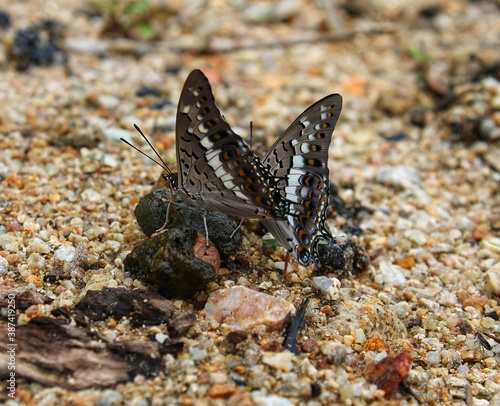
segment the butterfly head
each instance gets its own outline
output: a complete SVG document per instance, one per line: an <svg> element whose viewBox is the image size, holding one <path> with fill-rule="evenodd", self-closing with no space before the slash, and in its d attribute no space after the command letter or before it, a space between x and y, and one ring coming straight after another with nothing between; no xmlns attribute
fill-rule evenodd
<svg viewBox="0 0 500 406"><path fill-rule="evenodd" d="M162 174L162 178L167 182L167 186L171 188L176 189L178 188L178 173L176 172L172 173L166 173Z"/></svg>

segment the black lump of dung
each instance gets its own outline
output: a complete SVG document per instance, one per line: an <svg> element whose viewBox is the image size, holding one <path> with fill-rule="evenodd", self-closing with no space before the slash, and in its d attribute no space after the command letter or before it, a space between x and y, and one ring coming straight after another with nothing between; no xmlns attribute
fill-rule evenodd
<svg viewBox="0 0 500 406"><path fill-rule="evenodd" d="M318 257L321 264L319 271L324 274L330 272L334 272L340 275L356 275L367 270L370 264L370 263L367 253L359 243L349 238L342 239L342 242L337 242L337 238L333 237L333 239L318 245Z"/></svg>
<svg viewBox="0 0 500 406"><path fill-rule="evenodd" d="M18 30L15 34L12 45L8 52L9 58L16 66L16 70L25 71L32 66L49 66L55 64L67 64L67 55L62 46L63 34L62 24L54 20L47 19L23 29Z"/></svg>
<svg viewBox="0 0 500 406"><path fill-rule="evenodd" d="M212 212L185 203L177 195L173 200L170 190L165 188L155 190L142 198L134 212L140 227L149 238L139 243L125 259L124 264L125 271L137 276L144 277L154 284L160 294L168 298L183 299L192 298L196 293L205 289L208 283L215 279L216 275L212 265L196 257L193 249L198 233L205 234L205 221L209 237L215 246L223 260L236 253L241 245L242 239L240 231L233 233L238 226L238 221L222 213ZM166 230L158 234L154 234L166 225Z"/></svg>
<svg viewBox="0 0 500 406"><path fill-rule="evenodd" d="M357 223L361 217L370 213L370 209L365 207L349 207L340 196L336 185L330 182L329 195L329 205L333 212L334 216L340 216L347 220L345 224L341 228L345 236L341 238L333 237L330 239L326 239L317 245L317 253L320 266L319 269L320 273L334 272L340 275L358 274L367 270L370 264L368 255L355 236L360 236L363 230Z"/></svg>

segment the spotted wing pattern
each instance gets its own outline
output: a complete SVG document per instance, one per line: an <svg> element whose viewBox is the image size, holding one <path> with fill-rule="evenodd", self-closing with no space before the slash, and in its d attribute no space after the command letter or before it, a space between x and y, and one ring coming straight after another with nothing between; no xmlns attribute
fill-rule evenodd
<svg viewBox="0 0 500 406"><path fill-rule="evenodd" d="M332 94L315 103L300 115L284 132L277 140L263 160L264 165L275 179L275 187L282 196L282 200L287 206L282 208L286 219L262 219L263 224L284 247L303 265L308 265L313 262L317 263L316 252L316 246L323 239L332 239L331 235L325 224L325 219L329 193L328 152L333 132L339 117L342 106L342 97L337 94Z"/></svg>
<svg viewBox="0 0 500 406"><path fill-rule="evenodd" d="M270 174L240 136L234 132L223 118L215 102L211 87L205 75L200 70L194 70L188 77L181 94L177 112L176 135L179 184L178 188L183 197L192 203L210 210L217 211L236 216L250 218L285 218L271 198L271 192L269 184Z"/></svg>
<svg viewBox="0 0 500 406"><path fill-rule="evenodd" d="M301 114L279 138L262 161L254 155L250 147L231 129L218 110L209 82L201 71L195 70L189 76L182 91L177 112L176 136L178 171L178 190L185 199L208 210L218 211L231 215L248 218L260 218L266 227L281 244L304 266L316 262L316 246L323 239L332 238L324 222L328 200L329 175L328 168L328 151L333 131L341 111L342 99L338 93L328 96L314 104Z"/></svg>

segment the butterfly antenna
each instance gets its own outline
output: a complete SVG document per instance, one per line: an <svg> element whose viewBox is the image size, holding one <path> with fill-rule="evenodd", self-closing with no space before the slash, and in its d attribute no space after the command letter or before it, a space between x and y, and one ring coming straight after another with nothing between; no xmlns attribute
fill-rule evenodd
<svg viewBox="0 0 500 406"><path fill-rule="evenodd" d="M250 121L250 126L249 124L250 130L250 137L249 142L250 148L252 148L253 140L253 121Z"/></svg>
<svg viewBox="0 0 500 406"><path fill-rule="evenodd" d="M172 171L168 167L157 151L149 140L138 126L138 125L134 124L134 127L139 133L151 148L154 152L157 157L158 157L159 161L156 160L123 138L119 139L129 146L149 159L154 162L167 172L170 175L172 175ZM173 203L175 199L174 198L174 192L172 182L169 182L169 186L171 193L172 199L171 203ZM168 220L168 214L169 210L167 208L167 219L165 223L160 230L167 226ZM174 213L176 210L175 205L174 207Z"/></svg>
<svg viewBox="0 0 500 406"><path fill-rule="evenodd" d="M121 142L122 141L129 146L149 159L154 162L161 167L167 172L172 175L172 172L168 167L152 144L145 135L139 127L135 124L134 125L135 128L151 148L154 152L157 157L158 157L159 161L156 160L123 138L120 138Z"/></svg>

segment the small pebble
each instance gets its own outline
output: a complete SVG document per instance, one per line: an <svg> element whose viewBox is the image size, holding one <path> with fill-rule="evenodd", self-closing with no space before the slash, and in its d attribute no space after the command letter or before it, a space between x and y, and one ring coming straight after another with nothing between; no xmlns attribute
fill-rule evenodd
<svg viewBox="0 0 500 406"><path fill-rule="evenodd" d="M294 406L294 403L286 398L280 396L274 395L267 395L260 392L252 392L252 398L255 406Z"/></svg>
<svg viewBox="0 0 500 406"><path fill-rule="evenodd" d="M449 253L453 251L454 250L454 246L452 244L444 243L438 243L436 244L435 244L430 247L430 251L433 253L441 254L442 253Z"/></svg>
<svg viewBox="0 0 500 406"><path fill-rule="evenodd" d="M9 267L9 263L6 258L2 257L0 257L0 275L5 275L8 271Z"/></svg>
<svg viewBox="0 0 500 406"><path fill-rule="evenodd" d="M12 253L17 253L19 250L19 241L17 237L12 234L8 233L4 234L0 234L0 247L3 249Z"/></svg>
<svg viewBox="0 0 500 406"><path fill-rule="evenodd" d="M493 295L500 296L500 265L497 264L494 268L488 270L485 276L485 289L489 295Z"/></svg>
<svg viewBox="0 0 500 406"><path fill-rule="evenodd" d="M33 252L43 254L48 254L51 250L50 246L42 240L38 238L34 237L36 238L32 238L28 244L27 248L27 252Z"/></svg>
<svg viewBox="0 0 500 406"><path fill-rule="evenodd" d="M123 404L123 395L116 391L111 389L105 389L99 396L96 402L97 406L119 406Z"/></svg>
<svg viewBox="0 0 500 406"><path fill-rule="evenodd" d="M226 398L230 396L236 392L236 388L234 386L225 384L223 383L218 383L214 385L209 389L208 394L211 398Z"/></svg>
<svg viewBox="0 0 500 406"><path fill-rule="evenodd" d="M405 166L386 166L379 169L377 176L377 181L383 184L391 186L398 187L405 189L412 189L421 187L421 181L417 171L413 168Z"/></svg>
<svg viewBox="0 0 500 406"><path fill-rule="evenodd" d="M340 296L340 292L341 282L336 278L330 278L323 276L313 277L312 286L321 292L330 300L338 300Z"/></svg>
<svg viewBox="0 0 500 406"><path fill-rule="evenodd" d="M124 138L126 139L130 138L132 132L126 129L118 128L106 128L103 133L105 137L111 139L116 140L120 140L120 138Z"/></svg>
<svg viewBox="0 0 500 406"><path fill-rule="evenodd" d="M293 365L293 360L296 356L294 354L288 351L285 351L277 353L268 352L264 352L262 356L262 362L265 364L270 366L275 369L280 370L284 372L288 372L292 369Z"/></svg>
<svg viewBox="0 0 500 406"><path fill-rule="evenodd" d="M167 339L169 338L168 335L161 333L159 333L155 335L156 342L157 340L160 344L162 343Z"/></svg>
<svg viewBox="0 0 500 406"><path fill-rule="evenodd" d="M346 402L351 399L358 398L361 394L362 388L363 390L364 383L360 382L356 383L343 385L339 388L339 392L341 400L344 402Z"/></svg>
<svg viewBox="0 0 500 406"><path fill-rule="evenodd" d="M63 246L54 251L54 255L53 257L55 261L64 262L70 262L74 259L75 255L75 247L71 246Z"/></svg>
<svg viewBox="0 0 500 406"><path fill-rule="evenodd" d="M195 347L189 349L189 353L194 361L199 361L204 360L207 356L208 355L206 350L204 349L200 349Z"/></svg>
<svg viewBox="0 0 500 406"><path fill-rule="evenodd" d="M300 13L304 6L303 1L301 0L278 0L276 1L268 1L260 2L248 5L243 12L243 18L250 23L269 23L287 20Z"/></svg>
<svg viewBox="0 0 500 406"><path fill-rule="evenodd" d="M81 196L82 200L91 203L100 203L104 200L103 199L102 195L98 192L92 189L85 189L81 194Z"/></svg>
<svg viewBox="0 0 500 406"><path fill-rule="evenodd" d="M111 95L98 95L97 98L97 102L102 106L111 109L117 107L120 103L121 102L119 98Z"/></svg>
<svg viewBox="0 0 500 406"><path fill-rule="evenodd" d="M440 353L435 351L429 351L426 355L427 362L432 365L436 365L440 363L441 359Z"/></svg>
<svg viewBox="0 0 500 406"><path fill-rule="evenodd" d="M382 283L387 283L395 285L405 285L406 279L402 272L402 268L398 266L388 262L380 262L380 274L376 274L376 279L381 279Z"/></svg>
<svg viewBox="0 0 500 406"><path fill-rule="evenodd" d="M422 246L426 242L428 238L426 234L420 230L412 229L411 230L407 230L403 233L404 237L413 242L419 246Z"/></svg>
<svg viewBox="0 0 500 406"><path fill-rule="evenodd" d="M490 237L492 238L486 238L481 241L481 245L485 248L486 248L498 254L500 254L500 238L494 237Z"/></svg>

